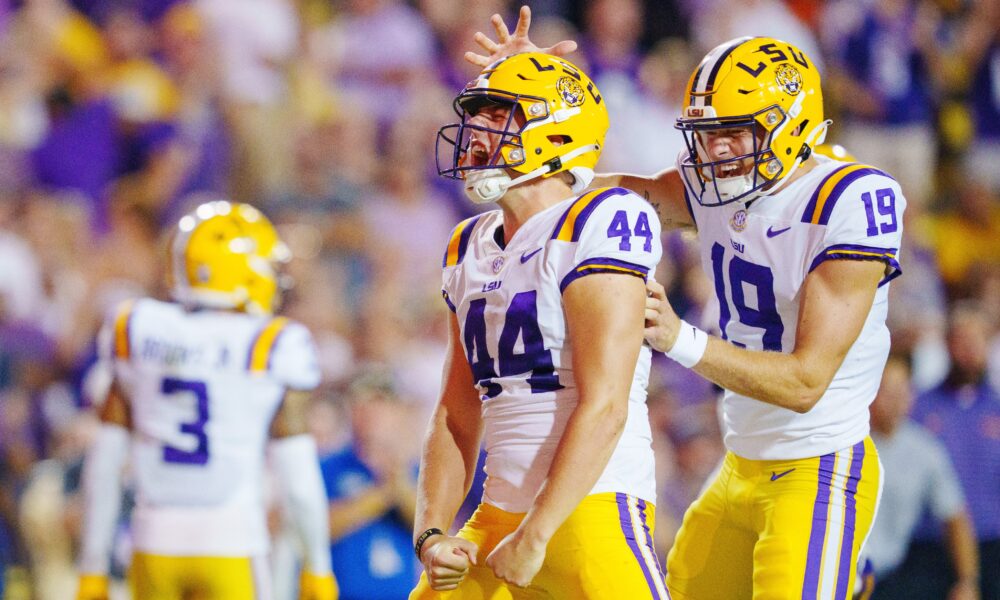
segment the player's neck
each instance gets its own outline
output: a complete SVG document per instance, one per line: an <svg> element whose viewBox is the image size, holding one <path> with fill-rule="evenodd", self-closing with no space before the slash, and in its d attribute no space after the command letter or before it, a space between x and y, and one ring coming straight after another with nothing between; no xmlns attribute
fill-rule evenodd
<svg viewBox="0 0 1000 600"><path fill-rule="evenodd" d="M536 214L566 199L572 195L572 188L560 177L555 176L547 178L535 180L510 189L498 203L503 212L504 222L503 226L505 243L509 242L519 228L529 219Z"/></svg>

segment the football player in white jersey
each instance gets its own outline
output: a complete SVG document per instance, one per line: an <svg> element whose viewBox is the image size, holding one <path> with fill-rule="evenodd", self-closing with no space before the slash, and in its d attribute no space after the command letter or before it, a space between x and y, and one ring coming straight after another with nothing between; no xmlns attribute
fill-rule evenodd
<svg viewBox="0 0 1000 600"><path fill-rule="evenodd" d="M450 342L441 396L429 428L422 459L415 524L415 549L425 571L411 598L493 599L512 598L668 598L652 543L655 488L651 432L645 403L651 351L642 344L646 278L661 256L658 221L650 204L623 188L600 188L586 193L609 126L605 103L594 83L570 62L538 52L504 58L487 67L457 96L454 106L462 120L439 131L438 163L441 174L464 180L467 196L476 203L497 202L499 209L467 219L454 229L443 260L443 293L450 310ZM482 504L456 536L446 534L473 478L480 442L486 446L486 480Z"/></svg>
<svg viewBox="0 0 1000 600"><path fill-rule="evenodd" d="M300 600L333 600L337 596L328 547L328 517L315 444L306 427L305 413L311 391L321 379L309 330L296 322L272 314L279 296L278 267L290 254L265 216L249 205L217 201L203 204L179 221L172 243L171 282L175 303L146 298L125 302L109 320L100 338L104 358L113 364L113 385L101 409L102 428L86 459L83 480L85 507L78 600L108 600L107 571L114 527L119 511L123 467L130 460L137 501L132 516L132 558L129 575L133 598L148 600L248 600L272 597L267 557L269 542L264 495L265 454L268 450L278 481L305 548Z"/></svg>
<svg viewBox="0 0 1000 600"><path fill-rule="evenodd" d="M819 75L812 61L794 46L771 38L738 38L714 48L696 68L687 86L684 111L677 123L689 146L674 166L651 177L620 175L597 176L597 185L624 185L641 192L657 209L664 228L689 226L697 228L703 266L714 285L720 308L720 339L679 320L668 304L662 286L650 281L646 338L651 345L724 388L723 425L728 452L720 473L689 509L667 561L668 588L675 599L849 598L853 591L857 558L876 512L881 485L878 457L869 435L868 406L874 398L890 345L886 324L888 282L900 273L898 260L905 200L898 184L878 168L816 156L812 149L823 142L829 121L824 117ZM535 47L526 36L531 13L525 7L513 37L498 15L493 18L499 45L480 33L475 39L492 57L466 54L476 64ZM575 44L563 42L555 47L561 52L572 50Z"/></svg>

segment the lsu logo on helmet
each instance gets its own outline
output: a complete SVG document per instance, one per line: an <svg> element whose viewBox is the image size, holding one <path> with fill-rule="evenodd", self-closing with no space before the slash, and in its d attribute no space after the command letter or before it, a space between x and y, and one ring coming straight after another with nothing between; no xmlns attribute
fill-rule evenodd
<svg viewBox="0 0 1000 600"><path fill-rule="evenodd" d="M779 87L787 93L794 96L800 92L802 85L802 78L798 70L790 64L785 63L780 65L776 70L775 79Z"/></svg>
<svg viewBox="0 0 1000 600"><path fill-rule="evenodd" d="M578 81L570 77L561 77L557 82L557 89L561 97L565 100L566 104L573 107L582 105L585 100L585 93L583 88Z"/></svg>

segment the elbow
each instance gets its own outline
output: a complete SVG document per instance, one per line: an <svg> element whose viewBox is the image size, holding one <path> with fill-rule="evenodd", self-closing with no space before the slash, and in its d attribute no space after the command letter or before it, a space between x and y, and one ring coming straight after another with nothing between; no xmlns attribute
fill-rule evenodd
<svg viewBox="0 0 1000 600"><path fill-rule="evenodd" d="M825 393L827 386L804 386L790 395L782 404L787 408L799 414L805 414L811 411L816 405Z"/></svg>
<svg viewBox="0 0 1000 600"><path fill-rule="evenodd" d="M628 401L625 402L615 402L610 405L605 412L604 418L610 432L617 437L624 430L628 415Z"/></svg>

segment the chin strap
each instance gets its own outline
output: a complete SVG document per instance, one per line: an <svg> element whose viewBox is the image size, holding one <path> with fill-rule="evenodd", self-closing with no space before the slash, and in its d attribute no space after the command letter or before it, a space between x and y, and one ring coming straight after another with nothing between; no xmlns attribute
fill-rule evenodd
<svg viewBox="0 0 1000 600"><path fill-rule="evenodd" d="M513 179L508 174L506 170L501 168L484 169L471 171L466 174L464 191L467 197L474 203L478 204L496 202L512 187L552 172L553 168L570 161L585 153L599 150L599 146L595 144L582 146L556 158L529 172ZM572 175L574 180L571 186L573 193L578 193L587 187L593 179L594 174L593 170L585 167L573 167L567 170Z"/></svg>

